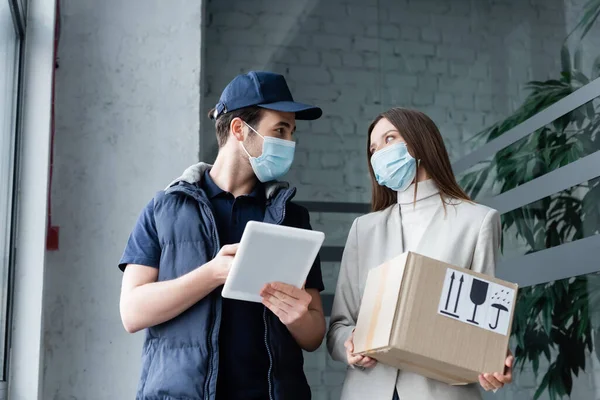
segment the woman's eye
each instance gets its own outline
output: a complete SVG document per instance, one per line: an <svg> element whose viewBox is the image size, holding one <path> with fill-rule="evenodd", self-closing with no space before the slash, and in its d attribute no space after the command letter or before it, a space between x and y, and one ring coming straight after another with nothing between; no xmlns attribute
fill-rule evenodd
<svg viewBox="0 0 600 400"><path fill-rule="evenodd" d="M392 136L387 136L385 140L387 144L388 143L389 143L394 140L394 137Z"/></svg>

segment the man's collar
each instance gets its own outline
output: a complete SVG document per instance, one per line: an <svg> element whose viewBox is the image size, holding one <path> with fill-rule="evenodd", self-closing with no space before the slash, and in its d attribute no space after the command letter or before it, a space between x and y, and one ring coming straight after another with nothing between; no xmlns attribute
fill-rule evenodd
<svg viewBox="0 0 600 400"><path fill-rule="evenodd" d="M209 199L215 198L216 197L223 193L226 193L226 191L219 187L214 181L210 175L210 169L206 169L203 175L203 179L201 183L202 188L206 193ZM251 193L248 194L249 197L253 197L258 199L264 196L264 190L263 185L258 181Z"/></svg>
<svg viewBox="0 0 600 400"><path fill-rule="evenodd" d="M210 169L206 169L203 175L203 179L201 183L201 186L204 190L209 199L211 199L225 192L223 189L222 189L215 183L210 175Z"/></svg>
<svg viewBox="0 0 600 400"><path fill-rule="evenodd" d="M201 162L188 167L181 176L170 183L165 190L165 191L174 186L184 182L191 184L195 184L201 181L204 173L212 168L212 165ZM271 199L281 190L286 190L290 188L287 182L272 181L255 186L255 190L262 189L266 199Z"/></svg>

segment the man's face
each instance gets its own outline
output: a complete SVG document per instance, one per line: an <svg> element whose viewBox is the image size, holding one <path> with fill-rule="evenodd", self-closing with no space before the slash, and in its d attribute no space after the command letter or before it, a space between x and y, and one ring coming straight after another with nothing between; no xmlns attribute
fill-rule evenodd
<svg viewBox="0 0 600 400"><path fill-rule="evenodd" d="M254 127L261 135L274 137L285 140L293 140L293 135L296 129L295 122L295 113L281 112L264 109L262 118L256 127Z"/></svg>
<svg viewBox="0 0 600 400"><path fill-rule="evenodd" d="M261 135L265 137L271 137L291 141L295 140L293 135L296 129L294 113L282 112L264 109L262 113L262 118L258 124L254 128ZM246 136L245 144L248 152L253 156L257 157L262 154L263 139L254 132L249 127L245 126Z"/></svg>

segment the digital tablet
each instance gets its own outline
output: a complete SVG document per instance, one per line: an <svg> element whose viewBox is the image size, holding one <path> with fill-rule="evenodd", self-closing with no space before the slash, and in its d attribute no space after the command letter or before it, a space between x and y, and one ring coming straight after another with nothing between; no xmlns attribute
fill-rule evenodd
<svg viewBox="0 0 600 400"><path fill-rule="evenodd" d="M222 291L222 297L261 303L260 291L265 284L273 282L283 282L299 288L303 285L315 260L319 250L324 240L324 233L310 230L294 228L254 221L247 222L238 250L232 264L231 269Z"/></svg>

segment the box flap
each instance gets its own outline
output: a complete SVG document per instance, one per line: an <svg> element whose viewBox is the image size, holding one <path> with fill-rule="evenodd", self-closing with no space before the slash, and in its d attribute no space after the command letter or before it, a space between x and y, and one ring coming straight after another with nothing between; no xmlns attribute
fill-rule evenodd
<svg viewBox="0 0 600 400"><path fill-rule="evenodd" d="M354 336L354 347L355 353L360 353L366 350L389 346L395 316L399 299L400 289L404 274L408 253L405 253L371 270L368 275L362 300Z"/></svg>

